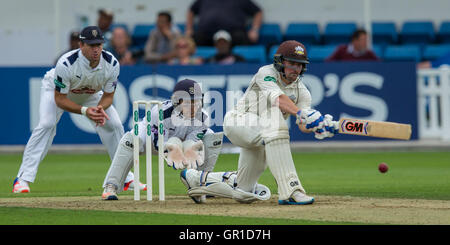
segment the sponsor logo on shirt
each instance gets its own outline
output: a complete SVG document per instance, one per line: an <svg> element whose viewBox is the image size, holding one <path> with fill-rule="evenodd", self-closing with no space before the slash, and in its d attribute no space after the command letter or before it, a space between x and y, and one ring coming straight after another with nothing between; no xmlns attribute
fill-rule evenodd
<svg viewBox="0 0 450 245"><path fill-rule="evenodd" d="M271 81L276 83L276 79L274 77L270 76L266 76L264 79L264 81Z"/></svg>
<svg viewBox="0 0 450 245"><path fill-rule="evenodd" d="M59 87L60 88L64 88L67 86L64 84L60 81L56 79L54 79L55 86Z"/></svg>
<svg viewBox="0 0 450 245"><path fill-rule="evenodd" d="M79 94L93 94L97 91L88 87L83 87L79 89L75 89L71 90L72 93Z"/></svg>

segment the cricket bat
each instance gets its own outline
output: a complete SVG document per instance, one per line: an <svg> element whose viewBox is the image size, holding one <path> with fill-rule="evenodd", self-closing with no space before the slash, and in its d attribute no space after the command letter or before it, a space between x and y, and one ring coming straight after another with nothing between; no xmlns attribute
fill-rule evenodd
<svg viewBox="0 0 450 245"><path fill-rule="evenodd" d="M349 118L341 118L339 121L339 133L346 134L366 136L375 137L396 139L409 140L411 136L411 125L391 122L375 121L357 119Z"/></svg>

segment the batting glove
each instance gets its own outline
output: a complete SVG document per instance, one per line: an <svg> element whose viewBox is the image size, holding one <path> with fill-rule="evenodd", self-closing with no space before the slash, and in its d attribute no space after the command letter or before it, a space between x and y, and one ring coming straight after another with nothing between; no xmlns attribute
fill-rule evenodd
<svg viewBox="0 0 450 245"><path fill-rule="evenodd" d="M326 138L330 138L337 134L339 130L339 122L337 121L333 121L333 117L331 115L327 114L324 117L323 123L321 128L318 128L315 132L315 138L320 140Z"/></svg>
<svg viewBox="0 0 450 245"><path fill-rule="evenodd" d="M297 118L296 122L298 125L303 124L306 126L306 129L311 129L315 132L318 128L319 129L323 127L323 122L324 118L319 111L312 109L304 109L298 111L296 117Z"/></svg>

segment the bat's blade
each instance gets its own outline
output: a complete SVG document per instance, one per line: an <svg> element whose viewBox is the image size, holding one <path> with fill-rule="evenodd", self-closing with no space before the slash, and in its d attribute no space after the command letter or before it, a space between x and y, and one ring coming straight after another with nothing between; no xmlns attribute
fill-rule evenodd
<svg viewBox="0 0 450 245"><path fill-rule="evenodd" d="M409 140L412 132L410 124L405 124L390 122L374 121L357 119L347 118L341 118L339 122L339 133L366 136L385 138Z"/></svg>

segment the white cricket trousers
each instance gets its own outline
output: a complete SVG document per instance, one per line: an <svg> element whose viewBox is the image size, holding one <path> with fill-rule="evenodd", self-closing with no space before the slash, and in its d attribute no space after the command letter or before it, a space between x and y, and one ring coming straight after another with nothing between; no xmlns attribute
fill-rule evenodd
<svg viewBox="0 0 450 245"><path fill-rule="evenodd" d="M288 199L295 190L299 190L305 193L297 174L290 149L289 140L289 130L281 111L276 107L272 107L270 111L265 111L261 117L256 114L251 112L240 113L235 111L230 111L225 115L223 128L225 134L233 144L241 147L241 151L239 157L237 177L236 178L237 187L245 191L252 192L257 180L268 166L277 183L278 187L278 192L280 200Z"/></svg>
<svg viewBox="0 0 450 245"><path fill-rule="evenodd" d="M40 162L44 159L49 149L56 134L56 127L64 111L56 105L54 98L54 90L45 87L43 79L43 85L41 88L39 112L39 123L34 129L25 148L21 165L17 177L30 182L34 182ZM113 159L117 146L124 132L123 126L121 122L118 114L113 105L105 110L111 120L106 120L105 126L95 126L94 122L89 120L95 128L102 142L106 147L110 158ZM90 95L86 94L69 97L77 103L83 106L96 106L102 96L102 92Z"/></svg>

